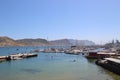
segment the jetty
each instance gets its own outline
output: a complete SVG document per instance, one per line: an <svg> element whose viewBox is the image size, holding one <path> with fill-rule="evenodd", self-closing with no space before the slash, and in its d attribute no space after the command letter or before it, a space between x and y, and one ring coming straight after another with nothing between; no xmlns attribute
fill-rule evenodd
<svg viewBox="0 0 120 80"><path fill-rule="evenodd" d="M0 56L0 60L14 60L26 58L38 56L38 54L32 53L20 53L16 54L12 54L7 56Z"/></svg>
<svg viewBox="0 0 120 80"><path fill-rule="evenodd" d="M101 60L97 60L96 63L98 65L106 69L119 75L120 75L120 59L112 58L105 58Z"/></svg>
<svg viewBox="0 0 120 80"><path fill-rule="evenodd" d="M0 60L7 58L7 56L0 56Z"/></svg>

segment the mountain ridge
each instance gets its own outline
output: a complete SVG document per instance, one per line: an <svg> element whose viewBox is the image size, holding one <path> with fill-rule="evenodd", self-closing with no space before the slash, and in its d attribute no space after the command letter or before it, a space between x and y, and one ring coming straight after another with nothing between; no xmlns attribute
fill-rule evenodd
<svg viewBox="0 0 120 80"><path fill-rule="evenodd" d="M57 40L49 41L53 44L58 45L63 45L67 46L65 45L74 46L72 45L81 46L88 46L95 45L95 43L91 41L87 40L83 40L69 39L61 39Z"/></svg>
<svg viewBox="0 0 120 80"><path fill-rule="evenodd" d="M50 44L47 40L39 38L35 39L30 38L28 39L20 39L15 41L20 42L26 43L26 45L31 46L37 46L42 45L40 46L50 45Z"/></svg>
<svg viewBox="0 0 120 80"><path fill-rule="evenodd" d="M13 39L5 36L0 36L0 45L1 47L8 46L24 46L25 44L26 43L15 42L17 41Z"/></svg>
<svg viewBox="0 0 120 80"><path fill-rule="evenodd" d="M38 38L36 39L28 38L15 40L11 38L4 36L0 36L0 47L9 46L74 46L72 45L82 46L95 45L95 43L91 41L87 40L83 40L69 39L61 39L49 41L45 40L47 39Z"/></svg>

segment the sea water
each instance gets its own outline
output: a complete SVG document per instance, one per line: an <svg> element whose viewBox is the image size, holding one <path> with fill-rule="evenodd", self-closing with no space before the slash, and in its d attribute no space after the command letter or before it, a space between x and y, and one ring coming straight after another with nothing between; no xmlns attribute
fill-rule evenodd
<svg viewBox="0 0 120 80"><path fill-rule="evenodd" d="M84 57L82 54L78 55L71 55L63 53L38 53L38 56L36 57L23 59L19 60L5 61L0 63L0 80L120 80L120 76L110 72L106 70L101 67L96 65L94 62L94 60L89 60L85 58ZM29 52L33 51L37 49L42 49L47 48L49 47L3 47L1 48L0 49L0 55L6 55L23 52Z"/></svg>

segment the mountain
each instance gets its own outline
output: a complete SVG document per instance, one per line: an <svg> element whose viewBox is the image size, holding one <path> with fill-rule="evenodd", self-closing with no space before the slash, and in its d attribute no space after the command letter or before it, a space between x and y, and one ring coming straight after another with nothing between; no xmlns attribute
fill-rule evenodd
<svg viewBox="0 0 120 80"><path fill-rule="evenodd" d="M8 46L22 46L26 44L24 43L16 42L15 40L8 37L0 37L0 45L1 47Z"/></svg>
<svg viewBox="0 0 120 80"><path fill-rule="evenodd" d="M62 39L58 40L50 41L50 43L56 45L69 46L75 45L80 46L88 46L95 45L95 43L91 41L87 40L82 40L68 39Z"/></svg>
<svg viewBox="0 0 120 80"><path fill-rule="evenodd" d="M39 38L37 39L23 39L15 40L11 38L7 37L0 37L0 45L1 47L6 46L70 46L75 45L82 46L80 45L86 46L95 45L95 43L91 41L87 40L82 40L68 39L63 39L51 41L48 41L44 39Z"/></svg>
<svg viewBox="0 0 120 80"><path fill-rule="evenodd" d="M29 46L41 46L50 45L50 44L47 40L38 38L39 39L23 39L17 40L15 41L24 43Z"/></svg>
<svg viewBox="0 0 120 80"><path fill-rule="evenodd" d="M72 45L68 39L62 39L58 40L51 41L49 42L53 45L62 46L68 46Z"/></svg>
<svg viewBox="0 0 120 80"><path fill-rule="evenodd" d="M72 45L75 45L82 46L80 45L87 46L95 45L95 43L91 41L87 40L81 40L69 39L69 40Z"/></svg>
<svg viewBox="0 0 120 80"><path fill-rule="evenodd" d="M0 47L9 46L46 46L51 44L47 41L48 40L42 39L38 38L40 39L25 39L15 40L11 38L7 37L0 37Z"/></svg>

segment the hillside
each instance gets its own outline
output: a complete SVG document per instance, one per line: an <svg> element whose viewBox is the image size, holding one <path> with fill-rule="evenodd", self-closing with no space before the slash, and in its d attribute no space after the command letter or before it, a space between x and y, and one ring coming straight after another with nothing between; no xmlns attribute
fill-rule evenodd
<svg viewBox="0 0 120 80"><path fill-rule="evenodd" d="M17 40L15 41L24 43L29 46L41 46L50 45L50 44L47 40L43 39L39 39L41 38L37 39L23 39Z"/></svg>
<svg viewBox="0 0 120 80"><path fill-rule="evenodd" d="M69 40L72 45L75 45L82 46L80 45L87 46L95 45L95 43L91 41L87 40L81 40L69 39Z"/></svg>
<svg viewBox="0 0 120 80"><path fill-rule="evenodd" d="M11 38L7 37L0 37L0 47L9 46L46 46L51 44L46 40L44 39L25 39L15 40Z"/></svg>
<svg viewBox="0 0 120 80"><path fill-rule="evenodd" d="M68 39L62 39L58 40L51 41L49 42L53 45L56 45L59 46L57 45L62 46L71 46L72 45Z"/></svg>
<svg viewBox="0 0 120 80"><path fill-rule="evenodd" d="M1 47L6 46L24 46L26 44L24 43L16 42L15 40L8 37L0 37L0 45Z"/></svg>
<svg viewBox="0 0 120 80"><path fill-rule="evenodd" d="M95 45L95 43L91 41L87 40L82 40L68 39L62 39L58 40L50 41L50 43L56 45L69 46L75 45L82 46L88 46Z"/></svg>
<svg viewBox="0 0 120 80"><path fill-rule="evenodd" d="M95 43L91 41L87 40L81 40L67 39L63 39L51 41L48 41L44 39L39 38L37 39L25 39L15 40L8 37L0 37L0 45L1 47L6 46L70 46L74 45L83 46L88 46L95 45Z"/></svg>

